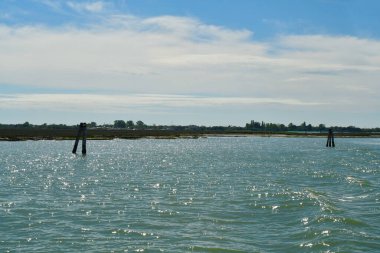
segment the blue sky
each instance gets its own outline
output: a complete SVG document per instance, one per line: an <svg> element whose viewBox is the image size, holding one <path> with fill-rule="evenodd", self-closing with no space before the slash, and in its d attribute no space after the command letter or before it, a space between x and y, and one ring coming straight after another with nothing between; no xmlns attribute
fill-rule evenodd
<svg viewBox="0 0 380 253"><path fill-rule="evenodd" d="M59 123L74 124L81 121L111 122L116 119L142 120L147 123L167 124L243 125L253 119L286 124L290 122L333 125L352 125L364 127L380 126L380 115L376 110L380 105L380 32L380 1L300 0L287 1L223 0L128 0L102 1L2 0L0 4L0 123L14 123L28 121L32 123Z"/></svg>
<svg viewBox="0 0 380 253"><path fill-rule="evenodd" d="M303 34L318 33L340 35L349 35L363 37L378 38L380 34L378 27L380 20L378 13L380 9L380 2L376 0L312 0L308 1L300 0L268 0L264 1L250 0L150 0L127 0L103 1L103 11L88 13L75 11L66 3L70 2L80 4L100 3L102 1L79 1L49 0L45 1L33 0L2 0L0 4L2 23L10 25L20 25L41 24L51 26L60 26L68 24L82 25L97 22L96 17L113 14L125 14L143 17L151 17L165 15L195 17L206 23L237 29L248 29L254 31L255 39L268 39L279 34Z"/></svg>

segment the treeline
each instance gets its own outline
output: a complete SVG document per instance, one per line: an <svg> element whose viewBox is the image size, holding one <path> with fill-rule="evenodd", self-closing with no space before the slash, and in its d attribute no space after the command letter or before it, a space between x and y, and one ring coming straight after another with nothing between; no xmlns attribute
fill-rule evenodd
<svg viewBox="0 0 380 253"><path fill-rule="evenodd" d="M135 129L139 130L143 129L156 130L164 130L187 131L247 131L251 131L264 132L268 131L273 132L324 132L331 128L333 130L339 132L353 132L351 133L360 132L380 132L380 128L363 129L358 127L352 126L343 127L339 126L330 126L328 127L324 124L320 124L316 126L311 125L304 122L299 125L291 123L287 125L282 124L268 123L261 121L261 122L252 120L243 127L239 126L208 126L188 125L184 126L180 125L147 125L140 120L135 123L131 120L126 121L122 120L115 120L113 125L103 125L103 126L116 128Z"/></svg>
<svg viewBox="0 0 380 253"><path fill-rule="evenodd" d="M0 124L0 129L10 129L15 128L19 129L20 128L30 128L47 129L72 129L78 127L75 125L57 124L46 124L46 123L39 125L30 124L29 122L24 122L26 123L18 124Z"/></svg>
<svg viewBox="0 0 380 253"><path fill-rule="evenodd" d="M281 124L268 123L261 121L262 122L251 120L251 122L247 123L245 127L247 130L258 131L284 132L324 132L329 130L327 129L331 129L337 132L349 132L353 133L366 132L379 132L380 128L369 128L371 129L365 128L365 129L353 126L341 127L343 126L330 126L328 127L324 124L319 124L316 126L311 125L304 122L298 125L291 123L287 125Z"/></svg>
<svg viewBox="0 0 380 253"><path fill-rule="evenodd" d="M324 124L320 124L316 126L304 122L299 125L292 123L286 124L288 125L282 124L268 123L261 121L256 121L252 120L243 127L239 126L209 126L187 125L186 126L180 125L146 125L143 121L139 120L135 122L131 120L116 120L111 124L103 124L99 125L95 122L90 122L86 124L90 128L121 129L136 130L159 130L182 131L241 131L264 132L325 132L330 128L336 132L347 132L351 133L370 132L380 132L380 128L365 128L365 129L353 126L341 127L343 126L330 126L328 127ZM0 129L25 128L48 129L70 129L77 128L77 125L53 124L46 124L36 125L25 122L21 124L0 124Z"/></svg>

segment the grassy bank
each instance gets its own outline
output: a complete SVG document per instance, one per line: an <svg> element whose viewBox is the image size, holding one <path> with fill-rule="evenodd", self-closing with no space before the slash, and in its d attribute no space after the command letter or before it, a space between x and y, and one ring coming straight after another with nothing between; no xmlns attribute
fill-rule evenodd
<svg viewBox="0 0 380 253"><path fill-rule="evenodd" d="M101 129L97 128L91 129L88 130L87 138L95 140L106 140L118 138L125 139L154 138L164 138L168 139L179 138L194 138L212 136L261 136L266 137L270 136L291 137L326 137L327 133L312 133L304 132L306 133L283 132L263 132L241 131L184 131L162 130L136 130L114 129ZM31 128L10 128L6 129L0 129L0 140L7 141L36 140L71 140L76 139L77 129L53 129ZM380 134L366 133L335 133L336 138L343 137L379 138Z"/></svg>

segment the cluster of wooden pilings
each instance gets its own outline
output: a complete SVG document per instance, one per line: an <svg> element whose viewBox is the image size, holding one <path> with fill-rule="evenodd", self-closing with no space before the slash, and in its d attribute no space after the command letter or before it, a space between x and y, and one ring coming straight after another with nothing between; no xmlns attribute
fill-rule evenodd
<svg viewBox="0 0 380 253"><path fill-rule="evenodd" d="M76 154L77 148L79 141L80 137L82 137L82 154L85 155L86 153L86 147L87 129L87 124L85 123L80 123L77 135L74 146L72 152L72 153Z"/></svg>
<svg viewBox="0 0 380 253"><path fill-rule="evenodd" d="M328 137L326 145L326 147L335 147L334 136L332 129L329 129L328 133Z"/></svg>

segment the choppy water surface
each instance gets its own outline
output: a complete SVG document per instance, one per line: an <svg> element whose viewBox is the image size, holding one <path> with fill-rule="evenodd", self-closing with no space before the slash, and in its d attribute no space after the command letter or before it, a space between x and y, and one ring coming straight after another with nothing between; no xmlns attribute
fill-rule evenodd
<svg viewBox="0 0 380 253"><path fill-rule="evenodd" d="M337 147L333 149L324 148L325 139L284 138L248 138L221 138L165 140L134 140L90 141L88 145L88 156L71 155L72 141L46 141L0 142L0 252L192 252L380 252L380 139L336 139Z"/></svg>

